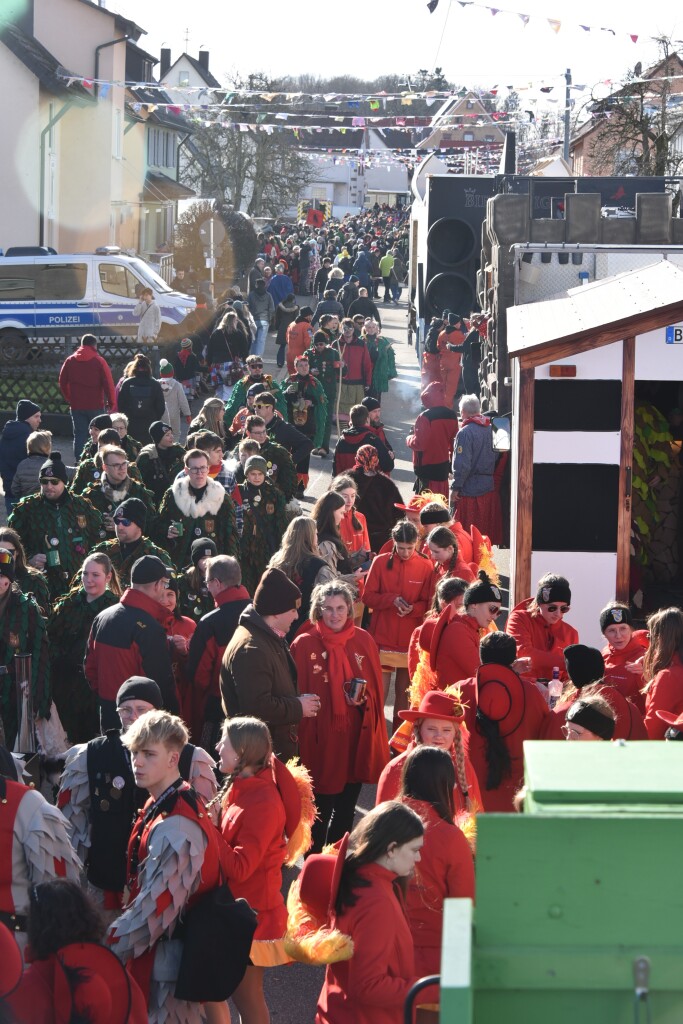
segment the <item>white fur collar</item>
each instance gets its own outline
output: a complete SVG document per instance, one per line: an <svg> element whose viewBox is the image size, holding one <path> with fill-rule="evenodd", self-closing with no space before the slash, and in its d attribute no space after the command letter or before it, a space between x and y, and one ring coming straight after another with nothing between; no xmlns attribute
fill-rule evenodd
<svg viewBox="0 0 683 1024"><path fill-rule="evenodd" d="M206 492L200 501L196 502L189 490L189 480L186 475L174 481L171 488L176 505L182 514L190 518L198 518L208 515L217 515L224 501L226 494L225 488L210 477L208 480Z"/></svg>

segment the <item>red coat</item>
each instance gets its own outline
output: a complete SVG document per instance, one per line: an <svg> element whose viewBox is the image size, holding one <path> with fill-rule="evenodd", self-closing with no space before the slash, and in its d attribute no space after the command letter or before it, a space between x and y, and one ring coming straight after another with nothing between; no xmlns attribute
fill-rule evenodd
<svg viewBox="0 0 683 1024"><path fill-rule="evenodd" d="M446 623L439 636L436 627L430 654L430 665L436 673L440 688L442 689L475 675L480 664L479 647L481 632L474 618L464 613L455 613L450 620L446 621L452 610L448 608L442 612L443 619Z"/></svg>
<svg viewBox="0 0 683 1024"><path fill-rule="evenodd" d="M310 321L304 320L290 323L287 329L286 336L287 346L286 353L288 373L292 376L295 372L295 360L306 352L311 347L313 332Z"/></svg>
<svg viewBox="0 0 683 1024"><path fill-rule="evenodd" d="M460 578L469 583L475 581L476 575L470 563L463 561L459 552L454 565L452 567L447 563L443 564L435 564L435 586L446 576Z"/></svg>
<svg viewBox="0 0 683 1024"><path fill-rule="evenodd" d="M523 744L525 740L536 740L542 738L545 722L549 715L547 703L535 684L518 676L519 682L524 692L524 706L519 724L510 735L503 737L511 757L511 775L503 779L499 787L495 789L486 789L486 783L488 767L486 756L486 743L475 723L470 736L469 755L478 777L483 801L483 807L486 812L513 812L513 798L523 785L524 777Z"/></svg>
<svg viewBox="0 0 683 1024"><path fill-rule="evenodd" d="M649 687L645 697L646 703L645 726L650 739L663 739L668 726L656 714L657 710L667 711L677 715L683 712L683 663L677 653L667 668L660 670L655 676Z"/></svg>
<svg viewBox="0 0 683 1024"><path fill-rule="evenodd" d="M442 819L429 803L406 798L405 803L418 813L425 823L424 841L419 862L410 880L406 900L406 909L415 949L416 973L422 977L440 973L441 948L443 921L443 903L446 898L475 898L475 880L473 858L469 843L458 826Z"/></svg>
<svg viewBox="0 0 683 1024"><path fill-rule="evenodd" d="M52 954L46 959L30 963L24 972L18 987L3 1001L13 1012L12 1020L19 1024L54 1024L58 1021L63 1021L63 971L56 972L57 954ZM96 1009L92 1001L98 997L109 1000L107 985L102 978L95 976L94 983L86 983L83 987L75 986L73 1003L74 1019L82 1020L91 1019L90 1015ZM142 992L133 978L129 976L130 996L130 1008L126 1019L128 1024L147 1024L149 1019L146 1002ZM57 978L60 982L60 990L62 997L59 1008L62 1012L58 1012L55 988ZM98 983L103 987L99 992L97 987Z"/></svg>
<svg viewBox="0 0 683 1024"><path fill-rule="evenodd" d="M373 367L369 351L364 341L354 336L351 342L342 346L342 359L347 368L343 383L352 384L360 384L367 388L371 386Z"/></svg>
<svg viewBox="0 0 683 1024"><path fill-rule="evenodd" d="M315 792L325 794L340 794L348 782L376 783L389 758L388 744L384 712L382 675L377 648L371 636L364 629L356 628L352 639L345 649L354 671L367 682L367 702L361 709L345 703L346 727L343 732L332 729L333 716L325 658L326 652L322 639L316 631L299 634L291 645L291 652L297 667L299 692L318 694L321 699L321 708L316 718L303 718L299 725L299 751L302 762L311 772Z"/></svg>
<svg viewBox="0 0 683 1024"><path fill-rule="evenodd" d="M561 678L567 679L563 653L565 647L579 642L578 632L566 622L561 621L552 626L548 625L539 612L529 612L528 609L533 599L529 598L516 606L508 617L506 631L517 640L517 658L530 657L532 661L531 674L538 678L551 678L553 667L559 667Z"/></svg>
<svg viewBox="0 0 683 1024"><path fill-rule="evenodd" d="M67 357L60 370L59 377L59 387L68 405L75 410L100 410L107 407L111 410L116 408L116 394L111 372L107 363L94 347L81 345L72 356Z"/></svg>
<svg viewBox="0 0 683 1024"><path fill-rule="evenodd" d="M422 621L430 603L433 583L433 571L431 563L416 552L407 562L392 554L377 555L366 578L363 601L373 611L369 631L380 649L407 652L412 632ZM410 614L400 617L393 602L398 595L414 606Z"/></svg>
<svg viewBox="0 0 683 1024"><path fill-rule="evenodd" d="M344 909L340 916L333 915L332 925L353 939L354 953L350 960L328 965L325 980L318 1002L315 1024L397 1024L402 1018L404 1001L411 986L417 980L412 936L401 899L394 886L395 875L375 862L359 868L359 875L371 885L356 890L357 901L354 907Z"/></svg>
<svg viewBox="0 0 683 1024"><path fill-rule="evenodd" d="M415 746L415 742L412 738L405 751L394 758L386 765L379 779L376 796L376 805L385 801L397 799L400 791L401 777L406 758ZM479 809L483 807L478 778L468 755L465 753L465 773L469 789L469 794L472 804L476 803ZM463 794L457 782L453 792L455 804L456 814L466 813L467 809L465 805ZM464 732L465 751L467 751L469 737ZM449 752L455 763L453 746Z"/></svg>
<svg viewBox="0 0 683 1024"><path fill-rule="evenodd" d="M644 685L642 677L642 670L628 670L627 664L639 661L649 646L648 631L640 630L634 632L628 646L620 651L613 650L609 643L603 648L602 653L605 665L604 680L616 688L637 707L641 714L645 714L645 699L641 691Z"/></svg>
<svg viewBox="0 0 683 1024"><path fill-rule="evenodd" d="M422 391L421 399L426 409L416 419L412 433L407 437L406 442L413 452L413 465L416 475L423 481L430 480L447 482L453 450L454 439L458 430L458 419L453 409L447 406L443 386L440 382L434 382Z"/></svg>
<svg viewBox="0 0 683 1024"><path fill-rule="evenodd" d="M351 512L345 511L339 526L341 538L347 549L351 553L355 552L363 548L369 552L371 548L367 525L366 517L361 513L355 510L353 514L361 526L361 530L354 529Z"/></svg>
<svg viewBox="0 0 683 1024"><path fill-rule="evenodd" d="M597 692L607 700L613 708L616 717L614 739L637 740L644 740L649 738L642 715L635 705L629 700L614 685L605 685L597 688ZM548 716L544 724L542 739L565 740L562 730L566 720L566 714L574 701L580 698L580 693L576 693L570 700L564 700L556 706Z"/></svg>
<svg viewBox="0 0 683 1024"><path fill-rule="evenodd" d="M258 922L254 940L274 940L282 938L286 929L287 913L282 892L282 867L286 858L285 827L285 808L271 768L267 766L254 776L236 779L229 790L227 804L222 810L220 827L229 849L223 858L229 886L235 898L244 898L258 914Z"/></svg>

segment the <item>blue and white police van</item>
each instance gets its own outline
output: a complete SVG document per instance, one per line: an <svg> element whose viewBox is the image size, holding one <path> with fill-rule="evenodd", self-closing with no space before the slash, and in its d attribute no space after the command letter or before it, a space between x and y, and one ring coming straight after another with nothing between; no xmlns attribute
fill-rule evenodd
<svg viewBox="0 0 683 1024"><path fill-rule="evenodd" d="M0 256L0 348L13 350L18 342L50 337L91 333L99 335L136 336L139 319L134 314L140 288L151 288L160 308L162 325L160 339L182 336L181 325L197 303L190 296L172 290L159 274L142 259L115 253Z"/></svg>

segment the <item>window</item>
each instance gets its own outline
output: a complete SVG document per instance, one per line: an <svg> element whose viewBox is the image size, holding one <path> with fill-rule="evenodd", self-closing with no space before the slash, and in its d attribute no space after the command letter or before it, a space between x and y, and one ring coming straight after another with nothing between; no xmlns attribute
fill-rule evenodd
<svg viewBox="0 0 683 1024"><path fill-rule="evenodd" d="M54 300L59 301L80 300L85 297L87 277L87 264L55 264L53 265L36 265L35 296L38 301Z"/></svg>
<svg viewBox="0 0 683 1024"><path fill-rule="evenodd" d="M471 142L474 141L474 132L470 131L465 131L463 134L463 141L467 142Z"/></svg>
<svg viewBox="0 0 683 1024"><path fill-rule="evenodd" d="M158 128L150 128L148 136L148 164L151 166L176 168L177 139L175 133Z"/></svg>
<svg viewBox="0 0 683 1024"><path fill-rule="evenodd" d="M0 265L0 303L26 301L33 301L35 297L35 279L36 267L32 265L17 265L7 264L3 261Z"/></svg>
<svg viewBox="0 0 683 1024"><path fill-rule="evenodd" d="M487 143L493 143L494 139L493 135L485 135L484 138L484 142Z"/></svg>
<svg viewBox="0 0 683 1024"><path fill-rule="evenodd" d="M134 275L123 265L102 263L99 268L101 286L104 292L128 298L136 298L135 287L140 283Z"/></svg>
<svg viewBox="0 0 683 1024"><path fill-rule="evenodd" d="M189 87L190 83L190 78L189 71L185 70L179 70L179 79L178 83L180 87Z"/></svg>

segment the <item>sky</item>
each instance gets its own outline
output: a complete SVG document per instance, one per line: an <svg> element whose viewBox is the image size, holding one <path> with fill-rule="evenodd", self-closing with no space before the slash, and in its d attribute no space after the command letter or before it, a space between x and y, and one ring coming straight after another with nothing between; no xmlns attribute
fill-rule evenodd
<svg viewBox="0 0 683 1024"><path fill-rule="evenodd" d="M342 0L334 5L320 0L253 0L246 2L226 0L105 0L107 7L131 18L148 32L138 42L157 56L161 46L171 47L173 59L186 49L195 57L200 47L210 51L210 69L220 82L232 71L277 75L306 73L317 76L349 74L371 80L384 73L404 75L441 66L448 80L469 86L548 84L560 89L566 68L571 68L574 82L591 86L606 80L619 81L626 70L640 60L646 68L657 53L650 37L661 34L683 37L683 10L671 0L648 0L645 4L627 0L490 0L475 0L475 5L462 6L457 0L439 0L436 12L429 14L425 0ZM557 33L548 23L549 18L561 22ZM486 7L501 4L496 16ZM519 14L529 15L526 28ZM580 28L581 23L592 27L589 33ZM639 35L635 45L628 34Z"/></svg>

